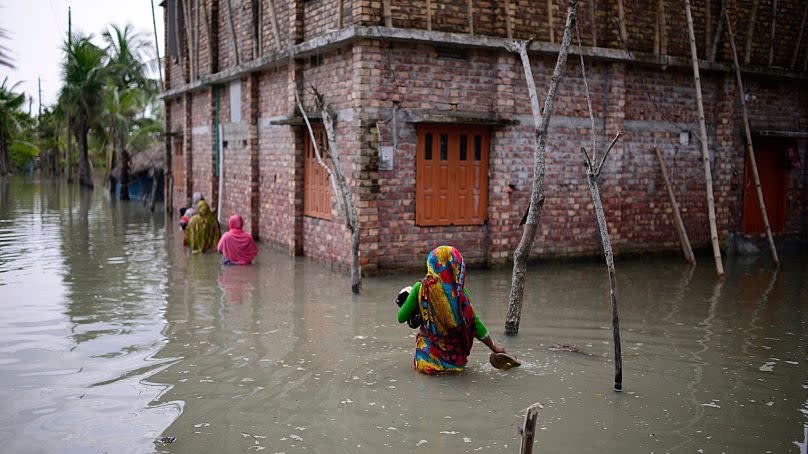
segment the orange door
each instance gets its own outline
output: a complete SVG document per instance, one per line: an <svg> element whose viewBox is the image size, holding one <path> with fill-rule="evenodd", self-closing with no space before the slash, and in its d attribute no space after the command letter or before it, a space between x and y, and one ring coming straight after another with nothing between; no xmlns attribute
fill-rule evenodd
<svg viewBox="0 0 808 454"><path fill-rule="evenodd" d="M763 196L769 222L773 233L783 232L785 227L788 180L788 166L785 148L767 143L760 145L756 143L755 150L756 162L760 179ZM745 170L743 225L745 234L759 234L765 232L761 212L758 201L750 161L747 155Z"/></svg>
<svg viewBox="0 0 808 454"><path fill-rule="evenodd" d="M467 225L482 224L487 216L487 194L488 184L487 175L489 138L487 129L478 127L455 125L423 125L418 128L416 170L416 224L424 226L455 225Z"/></svg>

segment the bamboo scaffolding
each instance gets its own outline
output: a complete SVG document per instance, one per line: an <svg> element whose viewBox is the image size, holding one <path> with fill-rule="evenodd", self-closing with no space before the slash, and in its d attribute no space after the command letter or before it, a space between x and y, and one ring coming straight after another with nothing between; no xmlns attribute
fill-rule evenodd
<svg viewBox="0 0 808 454"><path fill-rule="evenodd" d="M468 0L468 10L469 30L469 34L474 35L474 25L473 0Z"/></svg>
<svg viewBox="0 0 808 454"><path fill-rule="evenodd" d="M228 16L229 27L231 38L232 43L234 51L235 64L237 65L240 63L240 59L237 39L235 31L232 4L231 0L227 0Z"/></svg>
<svg viewBox="0 0 808 454"><path fill-rule="evenodd" d="M505 0L505 7L506 15L505 13L506 27L506 33L508 39L513 39L512 27L511 20L511 7L510 0Z"/></svg>
<svg viewBox="0 0 808 454"><path fill-rule="evenodd" d="M709 61L714 62L716 58L720 41L723 31L724 18L726 13L726 6L724 1L722 1L720 13L716 31L709 53L708 57Z"/></svg>
<svg viewBox="0 0 808 454"><path fill-rule="evenodd" d="M715 211L712 179L708 146L708 139L706 128L698 61L691 9L690 0L684 0L685 4L686 13L694 77L699 121L700 133L700 142L702 150L702 156L708 205L708 214L710 226L711 240L717 273L719 277L723 277L724 273L718 236Z"/></svg>
<svg viewBox="0 0 808 454"><path fill-rule="evenodd" d="M392 27L392 19L391 4L391 0L383 0L382 4L383 8L383 13L384 23L385 27Z"/></svg>
<svg viewBox="0 0 808 454"><path fill-rule="evenodd" d="M771 22L769 42L768 63L769 67L773 65L774 57L774 48L776 36L776 18L777 14L778 0L772 0L771 13Z"/></svg>
<svg viewBox="0 0 808 454"><path fill-rule="evenodd" d="M549 38L550 43L555 43L554 19L552 6L553 2L552 0L546 0L546 12L548 28Z"/></svg>
<svg viewBox="0 0 808 454"><path fill-rule="evenodd" d="M737 52L732 28L727 14L725 18L727 22L727 29L730 41L740 101L749 161L755 185L756 193L767 239L775 266L779 267L779 259L774 242L766 209L755 156L751 135L751 130L748 115L742 78L737 57Z"/></svg>

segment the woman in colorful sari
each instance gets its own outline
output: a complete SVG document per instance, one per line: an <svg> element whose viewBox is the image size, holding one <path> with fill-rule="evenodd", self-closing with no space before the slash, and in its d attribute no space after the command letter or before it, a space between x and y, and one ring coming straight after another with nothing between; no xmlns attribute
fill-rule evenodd
<svg viewBox="0 0 808 454"><path fill-rule="evenodd" d="M197 214L191 217L185 232L187 244L190 248L192 253L197 253L215 250L217 244L221 235L218 222L214 214L209 205L206 201L202 200L197 205Z"/></svg>
<svg viewBox="0 0 808 454"><path fill-rule="evenodd" d="M224 234L219 241L217 246L217 250L222 256L222 265L250 265L257 254L258 250L255 242L250 234L243 231L243 218L239 215L234 215L229 218L229 231Z"/></svg>
<svg viewBox="0 0 808 454"><path fill-rule="evenodd" d="M423 279L413 285L406 302L400 308L398 314L399 323L405 323L415 311L420 311L422 322L416 341L414 368L419 372L431 375L454 373L464 370L475 337L486 345L493 353L505 353L505 349L493 341L483 323L475 314L468 294L465 289L465 267L463 257L456 248L449 246L441 246L431 251L427 259L427 274Z"/></svg>

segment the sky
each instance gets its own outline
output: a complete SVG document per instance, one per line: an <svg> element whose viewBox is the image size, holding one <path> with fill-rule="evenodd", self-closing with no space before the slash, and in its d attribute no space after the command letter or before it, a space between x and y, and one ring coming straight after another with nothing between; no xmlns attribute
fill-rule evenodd
<svg viewBox="0 0 808 454"><path fill-rule="evenodd" d="M101 44L101 34L109 24L124 25L128 22L152 44L154 40L150 0L0 0L0 25L10 37L2 42L3 46L10 49L15 69L0 67L0 83L7 75L11 83L22 82L17 89L33 97L33 112L38 108L37 78L41 76L43 107L52 104L56 101L61 83L60 65L62 61L62 47L65 40L68 26L68 7L72 8L72 25L74 32L93 33L97 44ZM164 56L163 35L163 8L159 7L160 0L154 0L160 55Z"/></svg>

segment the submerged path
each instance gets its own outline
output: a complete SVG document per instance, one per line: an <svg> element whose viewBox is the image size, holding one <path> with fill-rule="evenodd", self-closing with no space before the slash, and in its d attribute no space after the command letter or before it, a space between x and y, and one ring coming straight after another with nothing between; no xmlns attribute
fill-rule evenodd
<svg viewBox="0 0 808 454"><path fill-rule="evenodd" d="M510 277L508 271L469 270L467 283L476 309L497 338L524 362L521 368L501 373L490 366L482 343L473 349L468 370L460 376L435 378L416 375L411 368L415 332L395 322L394 294L420 276L396 275L367 279L361 296L352 296L347 276L263 245L255 266L222 268L214 255L189 257L172 227L166 232L161 214L152 214L138 202L111 201L105 191L84 192L53 181L12 178L0 183L0 452L106 451L227 452L254 450L270 452L408 452L429 448L433 452L515 452L523 409L537 400L545 405L537 426L539 452L771 452L804 452L808 427L808 259L791 256L775 274L765 260L727 261L727 280L717 286L707 265L692 270L675 258L619 262L625 393L613 394L607 280L600 263L545 266L530 270L519 337L502 336ZM556 345L572 345L587 355L557 349ZM177 437L172 444L154 443L162 437Z"/></svg>

